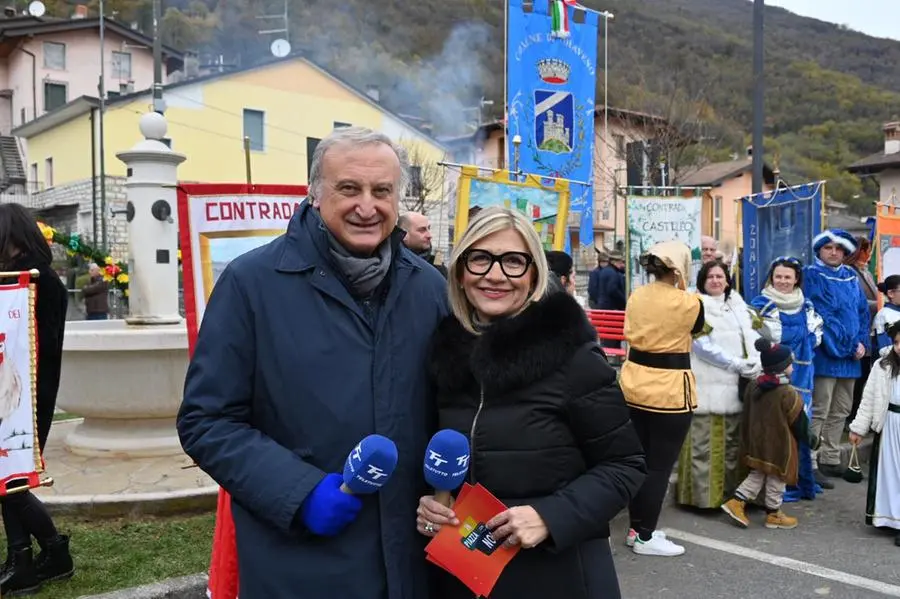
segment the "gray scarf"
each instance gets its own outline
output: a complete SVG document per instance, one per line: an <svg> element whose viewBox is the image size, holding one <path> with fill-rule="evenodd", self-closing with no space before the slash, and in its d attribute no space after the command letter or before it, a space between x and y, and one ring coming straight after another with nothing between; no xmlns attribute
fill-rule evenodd
<svg viewBox="0 0 900 599"><path fill-rule="evenodd" d="M328 241L329 251L338 269L344 276L350 287L351 294L357 297L366 297L372 294L385 278L391 265L392 255L391 238L384 240L371 257L363 257L355 256L342 246L321 221L320 225L325 232Z"/></svg>

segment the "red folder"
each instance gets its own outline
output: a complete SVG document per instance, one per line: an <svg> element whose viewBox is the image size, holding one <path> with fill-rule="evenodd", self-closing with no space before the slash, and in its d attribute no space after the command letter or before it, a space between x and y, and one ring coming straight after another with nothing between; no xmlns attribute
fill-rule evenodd
<svg viewBox="0 0 900 599"><path fill-rule="evenodd" d="M489 595L507 564L519 551L520 547L496 542L485 525L488 520L507 509L505 505L479 484L473 486L465 484L461 490L453 507L460 524L456 527L445 525L426 547L426 559L447 571L461 581L478 596L485 597Z"/></svg>

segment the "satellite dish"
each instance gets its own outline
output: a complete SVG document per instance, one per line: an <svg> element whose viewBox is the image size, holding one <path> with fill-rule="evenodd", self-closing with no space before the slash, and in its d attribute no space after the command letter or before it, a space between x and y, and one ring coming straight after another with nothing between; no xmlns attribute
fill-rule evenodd
<svg viewBox="0 0 900 599"><path fill-rule="evenodd" d="M40 17L45 14L46 10L44 3L39 0L34 0L29 4L28 9L28 13L32 16L36 17Z"/></svg>
<svg viewBox="0 0 900 599"><path fill-rule="evenodd" d="M272 42L270 49L272 53L275 57L281 58L286 56L290 53L291 49L291 45L287 40L283 39L277 39Z"/></svg>

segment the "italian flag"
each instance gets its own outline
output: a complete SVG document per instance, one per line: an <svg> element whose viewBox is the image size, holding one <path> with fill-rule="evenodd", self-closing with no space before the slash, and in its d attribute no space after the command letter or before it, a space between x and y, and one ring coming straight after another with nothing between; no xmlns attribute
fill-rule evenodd
<svg viewBox="0 0 900 599"><path fill-rule="evenodd" d="M577 6L577 0L551 0L551 37L566 38L570 36L569 23L567 8L569 6Z"/></svg>

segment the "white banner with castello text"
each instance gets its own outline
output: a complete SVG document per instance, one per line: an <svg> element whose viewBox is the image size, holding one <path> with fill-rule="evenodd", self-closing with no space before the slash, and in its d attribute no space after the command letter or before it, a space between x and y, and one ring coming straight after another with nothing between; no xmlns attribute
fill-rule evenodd
<svg viewBox="0 0 900 599"><path fill-rule="evenodd" d="M218 278L232 260L245 253L272 241L284 233L292 216L307 194L307 186L278 185L213 184L183 184L178 187L179 232L185 308L190 350L192 352L207 301Z"/></svg>
<svg viewBox="0 0 900 599"><path fill-rule="evenodd" d="M36 322L34 308L35 292L28 272L10 276L4 272L0 278L0 495L5 495L12 487L25 486L32 488L39 486L39 475L44 469L35 427L37 356Z"/></svg>

